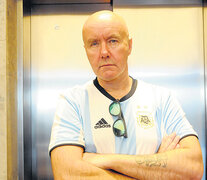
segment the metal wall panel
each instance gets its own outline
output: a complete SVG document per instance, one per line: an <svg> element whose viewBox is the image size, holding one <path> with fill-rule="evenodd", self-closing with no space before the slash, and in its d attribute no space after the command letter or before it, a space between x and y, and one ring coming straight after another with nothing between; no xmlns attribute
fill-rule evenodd
<svg viewBox="0 0 207 180"><path fill-rule="evenodd" d="M111 4L75 4L72 4L68 5L32 5L33 12L32 10L33 15L37 16L41 15L39 16L48 15L46 16L53 15L51 16L58 15L79 15L90 14L94 12L96 10L100 10L107 9L112 10L112 8Z"/></svg>
<svg viewBox="0 0 207 180"><path fill-rule="evenodd" d="M30 53L31 49L30 44L30 30L31 32L30 25L30 18L31 20L30 13L30 8L27 3L27 5L24 5L24 9L23 28L23 37L24 35L23 42L23 125L22 129L19 129L19 131L23 129L22 133L23 137L24 146L23 155L22 153L23 159L24 159L23 164L19 164L19 168L24 167L21 169L19 169L19 176L23 178L24 179L32 179L32 144L31 117L31 81L30 70L31 72L30 66L31 68L30 61Z"/></svg>
<svg viewBox="0 0 207 180"><path fill-rule="evenodd" d="M190 6L194 5L198 6L202 6L202 0L113 0L113 4L116 6L126 6L124 7L129 6L166 6L173 5L180 6L178 5Z"/></svg>
<svg viewBox="0 0 207 180"><path fill-rule="evenodd" d="M80 4L85 3L83 4L91 3L95 4L102 3L110 3L110 0L31 0L31 4L40 4L38 5L43 4L69 4L73 3Z"/></svg>

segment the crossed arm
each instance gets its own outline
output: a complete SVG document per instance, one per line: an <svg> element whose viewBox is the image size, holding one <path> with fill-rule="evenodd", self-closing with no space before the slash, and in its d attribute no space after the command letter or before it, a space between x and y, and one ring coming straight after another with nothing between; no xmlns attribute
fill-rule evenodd
<svg viewBox="0 0 207 180"><path fill-rule="evenodd" d="M203 169L202 156L200 146L198 141L196 137L192 136L187 137L183 139L178 143L179 139L175 134L173 134L163 139L163 140L158 153L150 155L131 155L109 154L103 154L83 153L82 148L75 146L62 146L54 149L51 154L51 158L53 171L55 180L56 179L77 179L132 179L130 178L139 179L201 179L203 174Z"/></svg>
<svg viewBox="0 0 207 180"><path fill-rule="evenodd" d="M81 147L75 146L62 146L55 148L51 153L51 159L52 167L54 178L56 180L67 180L72 179L72 180L76 179L80 180L82 179L86 180L91 179L91 180L98 179L105 179L109 180L114 179L121 179L119 180L126 179L133 179L131 178L126 176L109 170L105 170L101 168L97 167L89 162L83 160L83 150Z"/></svg>

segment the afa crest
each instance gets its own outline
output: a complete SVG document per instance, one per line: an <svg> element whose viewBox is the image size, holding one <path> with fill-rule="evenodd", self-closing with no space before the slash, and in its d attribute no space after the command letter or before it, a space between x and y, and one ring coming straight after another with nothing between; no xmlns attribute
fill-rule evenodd
<svg viewBox="0 0 207 180"><path fill-rule="evenodd" d="M145 129L146 129L150 128L154 126L154 122L152 114L148 112L138 112L137 115L138 113L137 121L139 126Z"/></svg>

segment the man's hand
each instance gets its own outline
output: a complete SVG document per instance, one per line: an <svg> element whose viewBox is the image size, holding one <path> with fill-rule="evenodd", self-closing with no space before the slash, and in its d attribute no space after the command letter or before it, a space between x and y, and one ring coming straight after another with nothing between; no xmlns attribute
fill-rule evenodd
<svg viewBox="0 0 207 180"><path fill-rule="evenodd" d="M170 134L171 135L166 135L163 139L158 151L158 153L160 153L172 150L180 147L179 146L180 137L176 135L175 131L174 133Z"/></svg>

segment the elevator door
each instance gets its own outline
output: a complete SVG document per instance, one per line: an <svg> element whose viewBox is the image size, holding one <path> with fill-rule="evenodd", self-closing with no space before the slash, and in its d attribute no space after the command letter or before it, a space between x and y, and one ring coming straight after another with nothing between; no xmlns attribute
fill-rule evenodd
<svg viewBox="0 0 207 180"><path fill-rule="evenodd" d="M189 120L192 124L199 135L204 157L205 159L205 138L204 77L203 41L202 30L202 8L196 8L135 8L127 9L114 7L114 11L124 16L129 26L133 42L133 49L129 61L130 75L140 79L172 89L177 96ZM81 32L82 26L88 15L88 13L99 9L111 9L111 7L103 4L98 6L84 5L75 5L58 5L54 6L50 5L36 5L32 7L31 18L31 103L32 151L32 173L33 179L52 179L52 174L48 149L51 128L54 114L59 93L65 89L77 84L81 84L95 77L89 64L85 53L81 37Z"/></svg>
<svg viewBox="0 0 207 180"><path fill-rule="evenodd" d="M59 93L65 89L78 83L82 83L90 79L94 78L84 51L84 48L82 40L82 26L88 15L88 14L101 9L108 9L113 10L110 4L74 4L70 5L36 5L32 7L31 12L31 111L32 143L32 179L52 179L52 174L49 155L48 154L48 148L50 137L51 128L53 121L54 114Z"/></svg>
<svg viewBox="0 0 207 180"><path fill-rule="evenodd" d="M120 7L119 2L114 0L113 11L118 13L125 17L133 41L132 52L129 58L129 71L131 75L147 82L163 86L171 90L176 96L186 114L186 116L198 134L202 150L204 166L206 170L206 146L205 123L205 101L204 66L204 49L203 45L204 39L203 24L206 20L203 16L203 9L201 6L183 7L149 7L145 8L141 7L130 8L125 6ZM206 173L204 170L203 180L206 179ZM134 1L129 1L135 4L138 3ZM123 1L121 2L128 3Z"/></svg>

